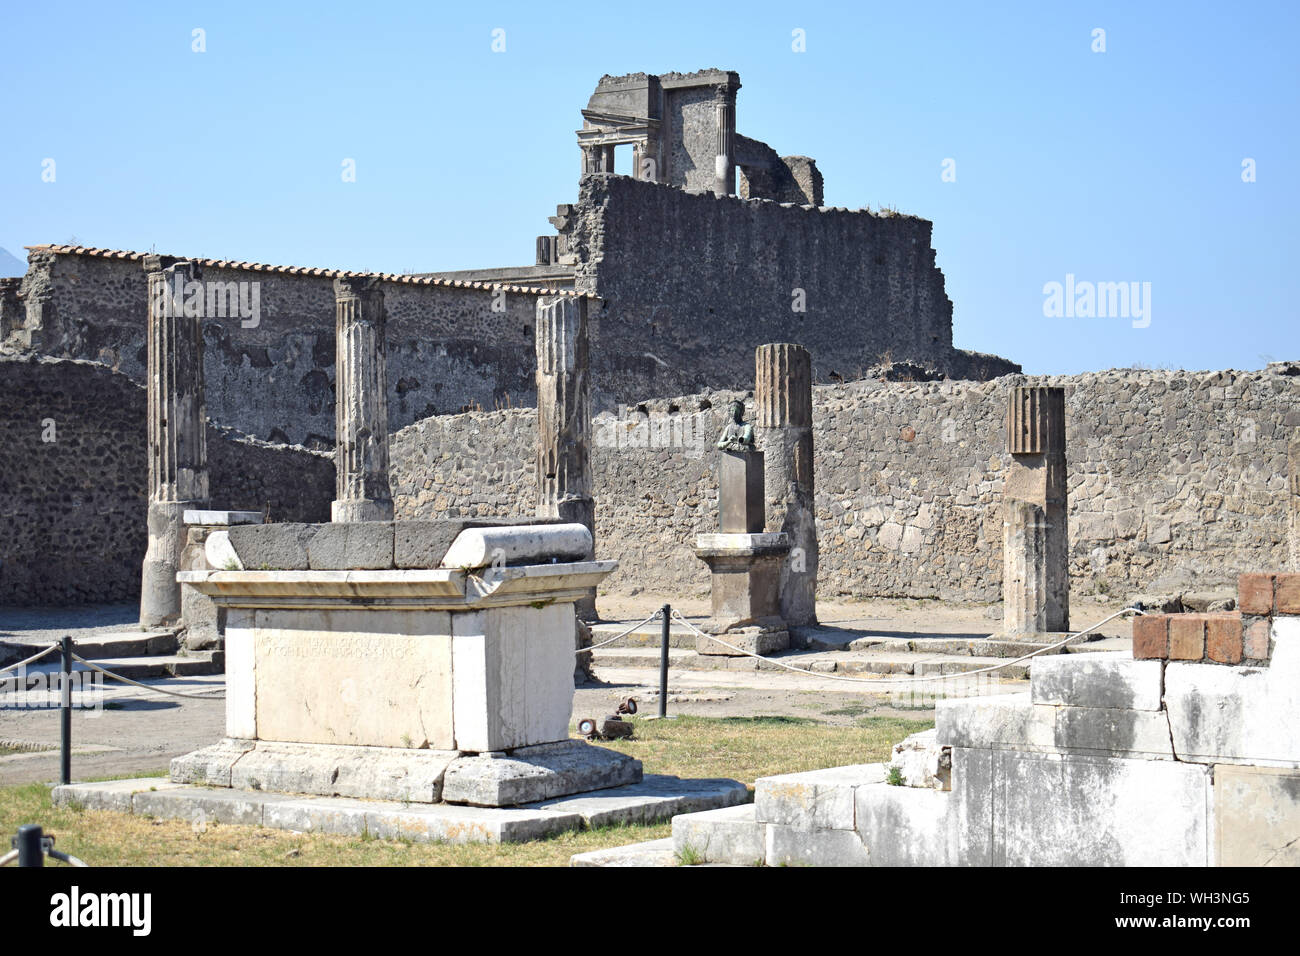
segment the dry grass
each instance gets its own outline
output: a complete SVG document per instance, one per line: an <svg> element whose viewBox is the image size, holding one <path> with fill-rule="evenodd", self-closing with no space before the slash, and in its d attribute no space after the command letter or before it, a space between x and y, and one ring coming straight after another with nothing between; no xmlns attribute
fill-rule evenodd
<svg viewBox="0 0 1300 956"><path fill-rule="evenodd" d="M495 845L430 844L290 832L264 828L209 824L199 833L188 822L52 806L46 784L0 788L0 836L12 834L21 823L38 822L57 837L57 847L94 865L218 866L565 866L574 853L666 837L672 832L669 823L565 833L532 843ZM751 784L759 776L886 759L892 742L932 725L932 721L894 718L864 718L857 727L833 727L798 717L719 718L684 717L667 721L637 720L637 738L606 744L642 759L647 773L665 773L685 777L731 777Z"/></svg>

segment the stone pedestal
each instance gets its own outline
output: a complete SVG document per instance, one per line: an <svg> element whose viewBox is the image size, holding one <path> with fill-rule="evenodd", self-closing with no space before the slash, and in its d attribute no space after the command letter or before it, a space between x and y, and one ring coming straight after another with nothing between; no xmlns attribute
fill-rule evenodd
<svg viewBox="0 0 1300 956"><path fill-rule="evenodd" d="M208 560L206 545L212 533L224 531L232 526L263 523L262 512L217 511L211 510L186 510L183 515L187 536L180 563L180 571L222 570ZM194 651L220 649L223 645L225 612L213 603L211 598L189 585L181 585L181 621L185 629L183 641L185 649Z"/></svg>
<svg viewBox="0 0 1300 956"><path fill-rule="evenodd" d="M186 540L182 517L185 510L206 508L209 493L206 448L202 331L199 317L185 315L184 303L188 284L197 282L197 269L189 262L169 264L160 256L147 256L144 263L148 278L147 405L149 496L147 511L148 544L142 568L141 627L173 624L181 618L181 590L176 580Z"/></svg>
<svg viewBox="0 0 1300 956"><path fill-rule="evenodd" d="M789 539L782 533L720 533L697 536L695 552L711 569L712 616L702 629L750 653L766 654L789 648L789 635L779 609L778 590L781 565L789 553ZM705 638L697 638L696 652L711 655L738 656L739 652Z"/></svg>
<svg viewBox="0 0 1300 956"><path fill-rule="evenodd" d="M349 778L347 795L374 799L457 802L500 807L640 781L640 761L569 738L574 668L574 602L613 570L617 562L567 561L485 569L481 575L456 567L413 570L295 571L189 571L179 577L226 611L226 740L172 762L172 779L177 782L328 795L339 793L339 773ZM568 536L575 526L522 529L535 537ZM482 531L470 531L469 547L482 548Z"/></svg>
<svg viewBox="0 0 1300 956"><path fill-rule="evenodd" d="M538 439L536 458L537 517L556 518L585 525L594 539L595 513L590 464L590 371L586 297L567 296L538 300L535 331ZM595 590L577 601L577 615L583 620L596 620Z"/></svg>
<svg viewBox="0 0 1300 956"><path fill-rule="evenodd" d="M765 510L764 503L765 465L763 452L742 452L718 451L719 525L721 532L729 534L761 534L765 529Z"/></svg>
<svg viewBox="0 0 1300 956"><path fill-rule="evenodd" d="M1064 389L1053 387L1014 387L1009 397L1007 419L1007 447L1012 459L1004 484L1004 569L1003 578L1004 630L1009 634L1060 632L1069 630L1069 594Z"/></svg>
<svg viewBox="0 0 1300 956"><path fill-rule="evenodd" d="M815 497L813 463L811 355L804 347L792 344L769 344L756 349L755 420L756 439L766 458L765 488L767 528L788 535L791 546L790 559L782 565L779 586L781 615L790 626L816 625L816 593L819 553L815 519Z"/></svg>
<svg viewBox="0 0 1300 956"><path fill-rule="evenodd" d="M332 522L391 521L394 515L389 479L385 314L384 296L379 280L365 276L334 279L336 310L336 499L331 505Z"/></svg>

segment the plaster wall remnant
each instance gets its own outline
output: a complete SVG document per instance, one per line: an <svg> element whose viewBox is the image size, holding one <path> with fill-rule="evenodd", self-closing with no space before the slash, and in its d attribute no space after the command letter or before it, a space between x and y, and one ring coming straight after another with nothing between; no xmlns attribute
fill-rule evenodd
<svg viewBox="0 0 1300 956"><path fill-rule="evenodd" d="M386 349L384 293L377 280L368 276L335 278L337 362L336 441L337 494L330 511L334 522L391 521L394 515L389 480Z"/></svg>
<svg viewBox="0 0 1300 956"><path fill-rule="evenodd" d="M815 625L818 546L815 516L814 459L812 424L811 354L801 346L784 343L763 345L756 350L755 402L758 445L765 455L765 496L769 530L786 534L791 544L791 557L780 568L780 611L788 626Z"/></svg>
<svg viewBox="0 0 1300 956"><path fill-rule="evenodd" d="M1007 633L1061 632L1069 629L1069 596L1065 416L1065 396L1063 388L1016 386L1009 391L1006 423L1007 449L1010 459L1004 489L1003 580L1004 626Z"/></svg>
<svg viewBox="0 0 1300 956"><path fill-rule="evenodd" d="M140 623L144 628L176 622L181 614L181 591L176 579L185 545L184 510L209 507L203 365L203 340L198 319L187 314L178 292L197 280L198 270L191 262L169 262L160 256L148 256L144 263L149 289L147 318L148 334L148 546L143 560Z"/></svg>

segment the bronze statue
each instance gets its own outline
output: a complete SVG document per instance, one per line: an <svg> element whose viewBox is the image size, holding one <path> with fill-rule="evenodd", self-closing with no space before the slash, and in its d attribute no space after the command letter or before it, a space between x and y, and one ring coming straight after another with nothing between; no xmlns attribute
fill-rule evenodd
<svg viewBox="0 0 1300 956"><path fill-rule="evenodd" d="M744 409L743 401L733 400L728 407L729 414L731 419L723 429L716 444L717 448L725 451L740 452L755 452L755 442L753 425L743 421Z"/></svg>

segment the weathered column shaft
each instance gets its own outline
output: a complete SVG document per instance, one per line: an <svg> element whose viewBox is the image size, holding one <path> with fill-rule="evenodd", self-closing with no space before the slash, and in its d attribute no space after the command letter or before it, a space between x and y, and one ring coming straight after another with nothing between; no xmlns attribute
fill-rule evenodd
<svg viewBox="0 0 1300 956"><path fill-rule="evenodd" d="M536 468L538 517L557 517L582 523L594 532L594 505L591 492L590 437L591 428L589 357L586 298L566 296L538 302L536 318L538 437Z"/></svg>
<svg viewBox="0 0 1300 956"><path fill-rule="evenodd" d="M184 511L208 506L209 484L206 458L206 435L201 314L187 314L186 301L202 301L201 285L196 299L190 300L198 270L188 261L167 266L161 257L149 256L144 263L148 277L147 404L149 502L148 507L148 544L142 571L141 626L155 626L178 621L181 613L181 589L175 578L185 546Z"/></svg>
<svg viewBox="0 0 1300 956"><path fill-rule="evenodd" d="M765 456L765 490L768 530L789 535L791 553L782 566L780 582L780 611L788 624L798 626L816 623L816 590L819 553L815 521L815 496L813 466L811 356L807 349L795 344L768 344L756 349L755 406L756 443Z"/></svg>
<svg viewBox="0 0 1300 956"><path fill-rule="evenodd" d="M1291 439L1289 446L1288 463L1289 531L1289 540L1290 564L1293 571L1300 572L1300 432L1296 432Z"/></svg>
<svg viewBox="0 0 1300 956"><path fill-rule="evenodd" d="M735 122L734 101L725 99L718 102L716 110L717 134L717 144L715 162L715 178L714 193L718 196L726 196L734 193L734 142Z"/></svg>
<svg viewBox="0 0 1300 956"><path fill-rule="evenodd" d="M565 296L539 300L536 311L535 343L537 362L537 451L536 456L537 516L581 523L595 535L590 456L591 413L587 305L586 297ZM575 604L579 619L596 619L594 588Z"/></svg>
<svg viewBox="0 0 1300 956"><path fill-rule="evenodd" d="M331 514L333 522L393 520L389 473L385 316L384 296L378 278L341 278L334 281L336 312L336 495Z"/></svg>
<svg viewBox="0 0 1300 956"><path fill-rule="evenodd" d="M1004 629L1011 633L1068 631L1069 624L1068 538L1064 398L1063 387L1015 387L1010 392L1006 422L1007 446L1011 459L1004 486L1004 572L1003 577Z"/></svg>

